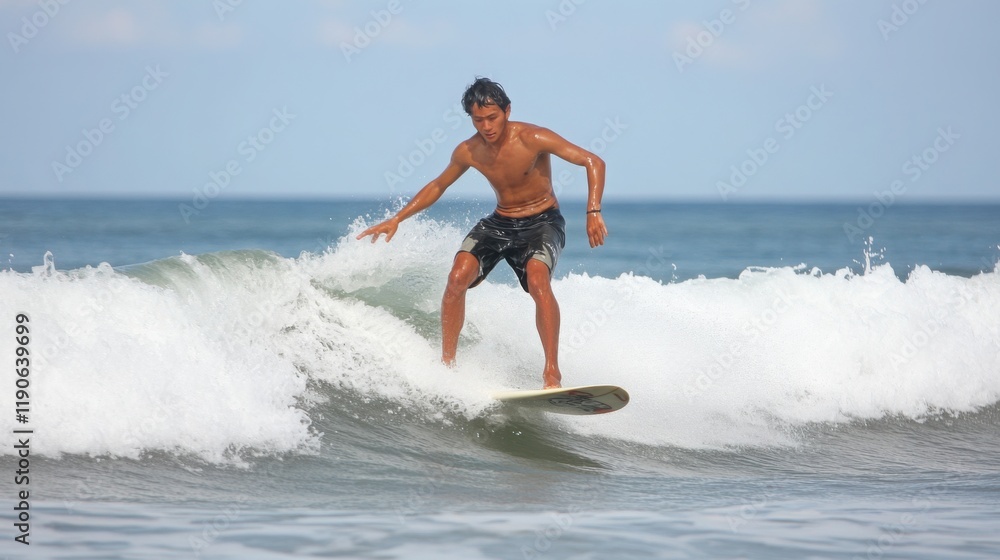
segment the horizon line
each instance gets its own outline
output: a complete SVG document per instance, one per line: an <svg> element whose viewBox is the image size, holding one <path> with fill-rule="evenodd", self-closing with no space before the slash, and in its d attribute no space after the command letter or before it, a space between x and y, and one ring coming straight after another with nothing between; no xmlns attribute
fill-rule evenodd
<svg viewBox="0 0 1000 560"><path fill-rule="evenodd" d="M898 205L1000 205L1000 197L916 197L901 199L885 204L873 197L863 199L853 198L754 197L741 200L720 200L714 197L654 196L644 195L604 196L603 203L657 203L733 205L763 204L814 205L868 205L879 204L887 208ZM8 201L118 201L190 203L190 198L163 194L122 194L104 193L82 194L0 194L0 200ZM267 194L257 196L247 195L213 199L213 202L379 202L409 199L414 195L377 196L343 194L333 195L277 195ZM459 195L449 198L442 198L437 202L491 203L496 201L492 198ZM581 204L588 202L586 197L566 197L561 199L560 203Z"/></svg>

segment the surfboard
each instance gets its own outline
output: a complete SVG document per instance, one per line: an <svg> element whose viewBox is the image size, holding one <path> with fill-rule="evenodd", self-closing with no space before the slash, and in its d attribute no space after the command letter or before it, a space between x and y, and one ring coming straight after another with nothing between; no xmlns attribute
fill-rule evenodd
<svg viewBox="0 0 1000 560"><path fill-rule="evenodd" d="M590 415L607 413L622 409L628 403L630 398L627 391L617 386L609 385L593 385L589 386L569 387L551 389L496 392L492 397L509 405L540 410L545 412L575 415Z"/></svg>

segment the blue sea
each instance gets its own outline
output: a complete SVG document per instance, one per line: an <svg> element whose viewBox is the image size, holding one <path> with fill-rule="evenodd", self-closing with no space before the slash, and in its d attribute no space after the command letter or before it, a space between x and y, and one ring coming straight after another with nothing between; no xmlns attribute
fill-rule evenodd
<svg viewBox="0 0 1000 560"><path fill-rule="evenodd" d="M504 409L489 397L497 389L540 387L543 359L531 302L504 264L470 294L456 368L440 365L439 303L452 257L468 229L492 208L488 201L446 199L403 225L391 243L356 241L353 236L399 207L399 200L251 201L214 199L187 213L182 201L0 199L0 429L0 557L78 559L276 559L317 557L372 559L576 559L701 558L986 559L1000 556L1000 205L859 201L854 204L717 204L607 200L603 211L611 235L603 248L588 247L582 202L563 202L568 242L555 272L554 289L562 310L560 361L564 385L618 384L633 396L623 411L589 418ZM28 375L19 375L14 361L28 352Z"/></svg>

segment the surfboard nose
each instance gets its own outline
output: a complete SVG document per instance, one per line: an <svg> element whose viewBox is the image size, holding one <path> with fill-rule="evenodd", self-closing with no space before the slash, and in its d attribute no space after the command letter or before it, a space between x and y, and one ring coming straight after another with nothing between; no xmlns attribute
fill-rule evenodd
<svg viewBox="0 0 1000 560"><path fill-rule="evenodd" d="M620 387L609 385L586 386L522 391L506 391L493 394L493 397L510 405L537 408L547 412L566 414L601 414L618 410L624 407L630 400L628 392Z"/></svg>

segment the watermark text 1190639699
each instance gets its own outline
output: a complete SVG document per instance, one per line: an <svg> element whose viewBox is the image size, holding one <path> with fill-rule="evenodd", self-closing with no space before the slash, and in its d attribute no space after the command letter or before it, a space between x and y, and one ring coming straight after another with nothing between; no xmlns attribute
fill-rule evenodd
<svg viewBox="0 0 1000 560"><path fill-rule="evenodd" d="M26 426L29 422L30 404L29 392L30 380L30 361L29 356L30 330L29 324L30 320L26 314L18 313L15 317L16 325L14 329L16 342L14 362L16 376L15 385L15 413L17 422L25 427L13 430L18 460L14 474L14 481L17 488L14 507L15 517L14 527L18 530L14 540L28 546L30 529L29 483L30 449L30 435L34 432Z"/></svg>

